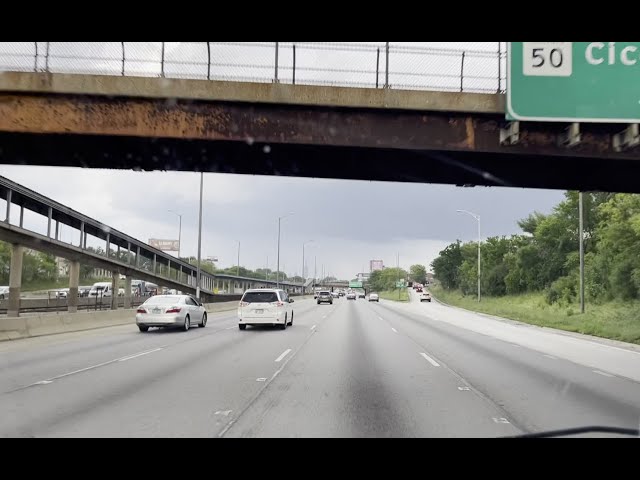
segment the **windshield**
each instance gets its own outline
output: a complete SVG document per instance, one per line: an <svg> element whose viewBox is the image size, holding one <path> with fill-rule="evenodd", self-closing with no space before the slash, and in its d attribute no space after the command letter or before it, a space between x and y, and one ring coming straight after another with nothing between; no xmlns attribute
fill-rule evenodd
<svg viewBox="0 0 640 480"><path fill-rule="evenodd" d="M155 296L150 298L143 303L146 305L172 305L177 304L182 302L180 297L156 296Z"/></svg>
<svg viewBox="0 0 640 480"><path fill-rule="evenodd" d="M246 303L266 303L277 302L278 298L277 293L273 292L248 292L243 296L242 301Z"/></svg>
<svg viewBox="0 0 640 480"><path fill-rule="evenodd" d="M505 437L559 430L578 436L616 436L640 426L640 42L0 42L0 379L0 437L319 437L324 438Z"/></svg>

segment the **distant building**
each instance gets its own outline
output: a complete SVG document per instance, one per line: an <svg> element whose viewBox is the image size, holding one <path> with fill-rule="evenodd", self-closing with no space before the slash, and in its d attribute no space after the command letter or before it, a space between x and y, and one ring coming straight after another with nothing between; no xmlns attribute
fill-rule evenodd
<svg viewBox="0 0 640 480"><path fill-rule="evenodd" d="M383 260L370 260L370 273L377 270L383 270L384 268Z"/></svg>

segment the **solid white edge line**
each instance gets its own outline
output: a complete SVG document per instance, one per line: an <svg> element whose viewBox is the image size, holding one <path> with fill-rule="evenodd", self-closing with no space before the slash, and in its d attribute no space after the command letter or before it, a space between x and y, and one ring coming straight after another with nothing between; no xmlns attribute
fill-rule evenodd
<svg viewBox="0 0 640 480"><path fill-rule="evenodd" d="M275 361L275 362L279 362L291 352L291 349L286 349Z"/></svg>
<svg viewBox="0 0 640 480"><path fill-rule="evenodd" d="M313 330L317 327L316 326L315 324L309 329Z"/></svg>
<svg viewBox="0 0 640 480"><path fill-rule="evenodd" d="M593 370L594 373L604 376L609 377L615 377L614 375L604 372L603 372L599 370Z"/></svg>
<svg viewBox="0 0 640 480"><path fill-rule="evenodd" d="M397 330L395 328L391 327L392 331L396 333L397 333Z"/></svg>
<svg viewBox="0 0 640 480"><path fill-rule="evenodd" d="M441 366L435 360L430 357L425 353L424 352L420 352L420 355L424 357L427 361L433 365L433 366L437 367Z"/></svg>

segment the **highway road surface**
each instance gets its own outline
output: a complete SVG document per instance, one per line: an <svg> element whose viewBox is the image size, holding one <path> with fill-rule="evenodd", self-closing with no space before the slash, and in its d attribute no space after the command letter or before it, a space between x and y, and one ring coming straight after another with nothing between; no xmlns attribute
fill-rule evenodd
<svg viewBox="0 0 640 480"><path fill-rule="evenodd" d="M497 437L564 428L597 425L637 428L640 422L640 348L496 319L435 303L419 303L412 292L411 303L336 299L332 305L318 305L312 300L296 300L294 324L284 331L268 328L238 329L235 311L210 314L207 327L184 332L155 330L140 334L135 324L0 343L0 437Z"/></svg>

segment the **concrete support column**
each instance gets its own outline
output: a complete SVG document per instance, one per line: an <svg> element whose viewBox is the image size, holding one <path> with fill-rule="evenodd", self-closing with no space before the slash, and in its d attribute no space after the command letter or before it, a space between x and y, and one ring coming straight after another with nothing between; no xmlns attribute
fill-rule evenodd
<svg viewBox="0 0 640 480"><path fill-rule="evenodd" d="M68 310L71 314L77 312L78 306L78 293L80 270L80 265L79 261L69 261L69 291L67 300L68 304Z"/></svg>
<svg viewBox="0 0 640 480"><path fill-rule="evenodd" d="M10 286L8 307L7 312L7 317L19 317L21 283L23 262L24 246L17 244L13 244L10 268L10 273L9 286Z"/></svg>
<svg viewBox="0 0 640 480"><path fill-rule="evenodd" d="M124 309L131 308L132 299L131 294L131 292L132 276L128 275L126 275L125 281L125 285L124 290L125 288L124 297Z"/></svg>
<svg viewBox="0 0 640 480"><path fill-rule="evenodd" d="M119 275L117 271L112 271L111 280L112 278L112 286L111 309L113 310L117 310L118 308L118 281Z"/></svg>
<svg viewBox="0 0 640 480"><path fill-rule="evenodd" d="M10 223L10 211L12 199L12 190L8 190L7 192L6 203L6 212L5 221L6 223Z"/></svg>

